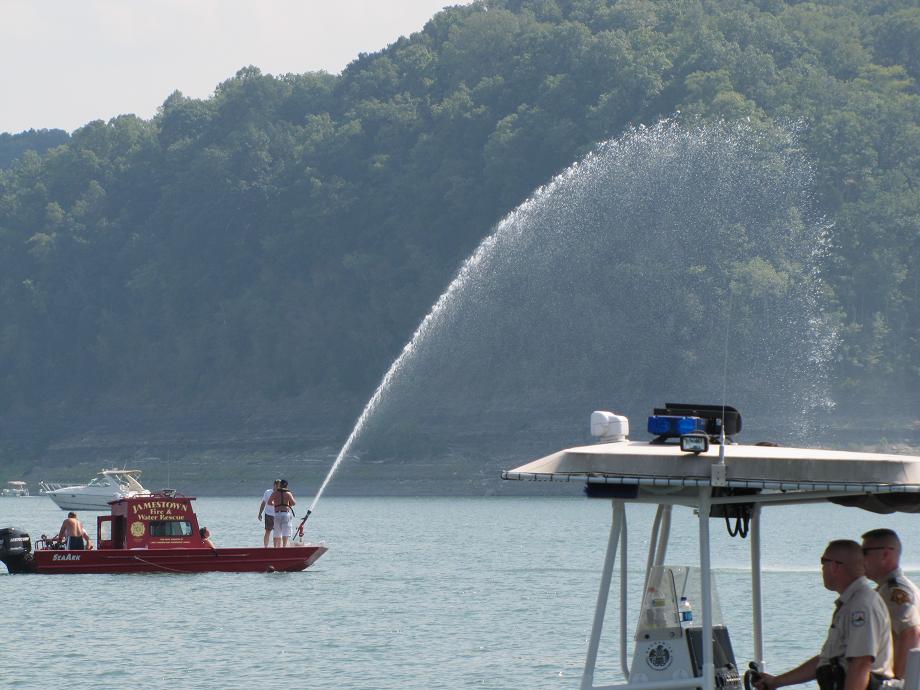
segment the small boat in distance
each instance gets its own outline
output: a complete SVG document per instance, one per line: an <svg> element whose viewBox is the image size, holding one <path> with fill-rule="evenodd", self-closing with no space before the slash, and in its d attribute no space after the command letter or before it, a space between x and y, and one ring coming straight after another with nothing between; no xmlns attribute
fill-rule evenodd
<svg viewBox="0 0 920 690"><path fill-rule="evenodd" d="M14 527L0 528L0 560L11 574L164 573L238 572L294 572L304 570L326 552L327 547L320 544L301 544L291 547L213 547L206 538L208 533L199 523L192 505L194 498L175 494L155 493L118 499L110 503L110 514L97 516L97 541L94 549L66 550L63 543L43 535L36 542L33 550L31 536L23 530Z"/></svg>
<svg viewBox="0 0 920 690"><path fill-rule="evenodd" d="M41 483L42 493L50 498L63 510L72 511L80 510L100 512L109 510L109 503L120 499L138 496L148 496L152 493L144 488L138 480L141 470L116 469L104 469L86 485L60 486Z"/></svg>
<svg viewBox="0 0 920 690"><path fill-rule="evenodd" d="M5 488L0 491L0 495L12 497L24 497L30 495L26 482L22 481L7 481L7 488Z"/></svg>

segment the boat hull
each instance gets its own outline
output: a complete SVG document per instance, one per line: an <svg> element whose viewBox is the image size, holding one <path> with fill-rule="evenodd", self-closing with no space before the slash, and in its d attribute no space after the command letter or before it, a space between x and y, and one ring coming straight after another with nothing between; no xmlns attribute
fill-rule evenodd
<svg viewBox="0 0 920 690"><path fill-rule="evenodd" d="M294 547L224 548L124 549L82 550L39 550L32 553L25 572L39 574L80 574L153 573L254 572L294 572L304 570L311 565L328 549L324 546L311 545Z"/></svg>
<svg viewBox="0 0 920 690"><path fill-rule="evenodd" d="M66 489L45 493L61 510L74 511L103 512L108 512L110 508L109 503L125 497L119 494L109 494L101 495L73 493L69 493ZM130 496L142 496L145 494L130 494Z"/></svg>

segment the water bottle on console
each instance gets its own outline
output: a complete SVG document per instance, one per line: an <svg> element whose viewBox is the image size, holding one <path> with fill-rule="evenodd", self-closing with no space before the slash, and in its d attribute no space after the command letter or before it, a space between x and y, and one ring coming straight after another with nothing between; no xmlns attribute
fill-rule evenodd
<svg viewBox="0 0 920 690"><path fill-rule="evenodd" d="M686 596L682 596L680 599L678 610L679 609L680 624L682 628L688 628L692 626L693 616L693 612L691 604Z"/></svg>

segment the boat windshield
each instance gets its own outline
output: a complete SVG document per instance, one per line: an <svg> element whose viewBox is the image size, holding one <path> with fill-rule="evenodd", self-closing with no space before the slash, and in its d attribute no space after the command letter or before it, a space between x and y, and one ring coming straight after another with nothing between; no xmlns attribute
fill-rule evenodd
<svg viewBox="0 0 920 690"><path fill-rule="evenodd" d="M131 491L144 492L146 491L137 479L134 472L118 472L111 475L118 481L120 489L125 492Z"/></svg>
<svg viewBox="0 0 920 690"><path fill-rule="evenodd" d="M111 482L108 477L104 476L100 476L92 479L88 485L88 486L107 487L112 486Z"/></svg>
<svg viewBox="0 0 920 690"><path fill-rule="evenodd" d="M149 530L150 536L156 537L190 536L192 533L192 527L189 521L153 521L149 523Z"/></svg>
<svg viewBox="0 0 920 690"><path fill-rule="evenodd" d="M642 605L642 614L637 625L636 639L645 639L656 630L679 627L680 623L680 599L686 597L690 609L695 609L690 626L695 627L702 625L702 616L698 605L702 600L701 573L699 568L683 566L657 566L650 570ZM712 604L712 620L714 626L724 625L716 587L711 586Z"/></svg>

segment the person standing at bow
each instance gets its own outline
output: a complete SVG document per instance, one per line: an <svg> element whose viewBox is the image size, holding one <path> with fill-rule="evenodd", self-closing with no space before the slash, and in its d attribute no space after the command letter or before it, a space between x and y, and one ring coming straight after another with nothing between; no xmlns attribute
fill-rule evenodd
<svg viewBox="0 0 920 690"><path fill-rule="evenodd" d="M273 483L273 488L269 489L265 491L259 508L258 519L262 522L263 514L263 510L265 515L264 526L263 546L268 548L270 535L273 533L275 512L273 506L268 503L274 491L278 490L281 480L276 478Z"/></svg>
<svg viewBox="0 0 920 690"><path fill-rule="evenodd" d="M893 672L895 677L903 679L906 668L908 652L920 646L920 589L904 575L900 567L900 561L902 546L897 534L889 529L882 528L869 531L862 535L862 548L865 564L866 575L878 584L877 590L888 608L891 622L891 631L893 650Z"/></svg>
<svg viewBox="0 0 920 690"><path fill-rule="evenodd" d="M275 510L274 522L273 541L275 547L287 546L292 534L293 506L297 504L294 495L288 488L288 480L282 479L279 483L278 489L274 491L269 499L269 503Z"/></svg>

